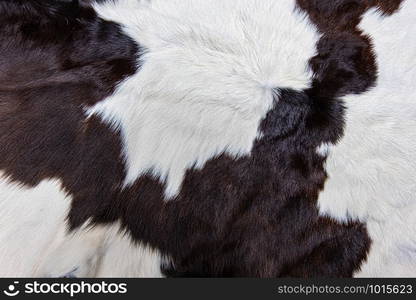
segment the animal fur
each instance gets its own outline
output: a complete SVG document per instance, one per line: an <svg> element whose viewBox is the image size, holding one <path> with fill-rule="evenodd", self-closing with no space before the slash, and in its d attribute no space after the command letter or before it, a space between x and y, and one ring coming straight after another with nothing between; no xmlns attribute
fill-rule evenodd
<svg viewBox="0 0 416 300"><path fill-rule="evenodd" d="M380 276L415 276L416 265L415 138L416 96L412 86L416 78L416 47L412 46L416 5L413 0L312 0L154 0L0 1L0 276L158 277L165 276L321 277Z"/></svg>

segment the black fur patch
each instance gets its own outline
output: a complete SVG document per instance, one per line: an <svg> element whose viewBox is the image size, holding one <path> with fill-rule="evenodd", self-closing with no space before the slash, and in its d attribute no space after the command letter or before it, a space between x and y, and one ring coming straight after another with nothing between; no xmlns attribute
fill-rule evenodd
<svg viewBox="0 0 416 300"><path fill-rule="evenodd" d="M387 15L392 14L399 8L401 3L404 0L296 0L300 8L308 12L309 16L314 23L317 24L321 32L327 33L341 31L357 32L357 26L359 23L363 14L370 8L375 7Z"/></svg>
<svg viewBox="0 0 416 300"><path fill-rule="evenodd" d="M136 59L140 48L128 37L124 35L117 24L101 20L91 8L81 6L74 2L2 0L0 4L0 115L0 169L4 170L13 179L29 185L37 185L42 179L54 177L61 178L68 192L80 194L99 193L95 197L106 194L106 190L110 188L107 181L115 174L123 175L124 170L118 157L120 150L120 141L107 126L92 118L86 121L82 106L93 104L111 94L119 82L137 70Z"/></svg>
<svg viewBox="0 0 416 300"><path fill-rule="evenodd" d="M112 93L118 82L137 71L136 61L141 48L121 32L119 25L99 19L85 1L10 1L0 0L0 168L14 180L32 186L47 178L60 178L66 191L74 198L68 218L71 228L75 229L91 218L95 224L111 223L119 220L135 240L155 247L172 258L172 267L164 271L171 276L251 276L265 277L286 276L306 277L319 276L343 277L351 276L365 258L370 244L365 227L357 222L343 225L319 216L316 203L327 177L324 167L325 158L316 154L316 148L324 142L336 143L343 133L344 109L339 97L351 93L361 93L374 84L377 72L370 41L356 29L361 14L369 8L354 0L320 1L298 1L300 9L306 10L324 35L317 46L318 56L311 58L311 67L315 75L311 88L303 91L276 88L276 104L261 124L262 138L255 142L251 156L237 159L223 155L207 162L202 170L188 170L179 195L173 201L164 201L164 185L150 176L143 176L129 188L121 190L125 174L119 134L93 117L86 121L82 106L96 103Z"/></svg>
<svg viewBox="0 0 416 300"><path fill-rule="evenodd" d="M137 56L140 51L137 45L123 33L119 25L99 19L92 8L79 5L74 1L69 3L56 1L35 0L31 1L17 0L10 1L0 0L0 64L1 68L0 79L0 91L14 93L23 92L32 102L39 98L36 94L39 88L44 92L48 89L58 88L64 86L75 90L67 93L74 99L65 101L69 104L74 105L87 104L91 105L112 93L117 83L136 71ZM59 97L54 101L60 101Z"/></svg>
<svg viewBox="0 0 416 300"><path fill-rule="evenodd" d="M316 153L316 147L323 141L335 142L342 132L342 104L332 99L321 99L314 91L298 92L283 89L279 101L261 125L264 137L255 143L251 156L235 160L224 155L208 162L202 170L188 170L181 191L176 199L167 203L163 202L163 187L151 177L140 178L133 187L123 191L111 208L114 212L113 219L119 218L135 239L146 242L172 257L174 267L164 271L171 276L252 276L261 277L294 276L299 277L322 276L340 277L351 276L365 257L370 243L363 225L356 223L341 225L328 219L319 217L316 202L319 192L323 187L326 177L323 165L325 159ZM94 222L109 222L98 215ZM325 120L321 120L320 116L325 116Z"/></svg>

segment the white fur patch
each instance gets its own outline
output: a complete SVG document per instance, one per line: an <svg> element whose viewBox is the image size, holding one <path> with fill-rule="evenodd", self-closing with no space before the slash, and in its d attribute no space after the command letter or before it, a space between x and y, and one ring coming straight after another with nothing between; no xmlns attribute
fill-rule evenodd
<svg viewBox="0 0 416 300"><path fill-rule="evenodd" d="M130 238L119 233L119 225L90 227L88 222L77 230L69 234L67 228L66 219L72 198L64 193L59 180L44 180L38 185L32 188L9 182L0 172L0 277L62 277L66 275L71 275L77 277L161 277L161 256L156 250L152 250L137 243L132 245Z"/></svg>
<svg viewBox="0 0 416 300"><path fill-rule="evenodd" d="M42 276L47 277L61 277L66 274L70 273L75 277L162 277L161 270L161 255L157 250L153 250L138 243L132 243L130 236L121 231L118 223L106 226L95 226L91 227L89 221L70 235L64 231L64 234L55 238L53 245L50 246L47 257L38 273Z"/></svg>
<svg viewBox="0 0 416 300"><path fill-rule="evenodd" d="M107 228L100 226L91 228L86 224L73 232L68 233L66 224L62 223L44 255L44 257L37 271L37 276L44 277L61 277L69 275L75 277L91 277L95 276L99 261L104 252L104 241Z"/></svg>
<svg viewBox="0 0 416 300"><path fill-rule="evenodd" d="M133 183L139 176L149 171L166 183L166 196L170 198L176 195L180 188L186 170L193 167L200 168L210 159L224 152L235 157L249 155L254 141L259 135L259 124L273 104L273 88L305 89L310 85L312 74L308 67L308 61L316 52L315 46L319 36L315 28L304 15L295 9L295 0L245 0L235 1L213 0L156 0L148 1L125 0L96 5L95 9L102 18L122 24L126 33L145 48L141 61L142 66L139 72L121 83L114 95L90 108L87 113L100 115L103 119L121 130L128 173L125 181L126 185Z"/></svg>
<svg viewBox="0 0 416 300"><path fill-rule="evenodd" d="M332 146L334 145L331 143L322 143L318 148L317 146L316 153L319 155L323 157L325 157L329 155Z"/></svg>
<svg viewBox="0 0 416 300"><path fill-rule="evenodd" d="M155 250L136 242L132 242L131 238L127 234L123 234L120 230L119 226L116 225L108 230L104 243L105 251L96 274L96 277L106 277L127 278L131 277L152 278L164 277L161 272L162 257L159 251Z"/></svg>
<svg viewBox="0 0 416 300"><path fill-rule="evenodd" d="M373 241L368 261L357 276L416 276L416 104L416 38L416 1L408 0L402 4L401 10L391 16L385 17L374 10L367 13L359 26L373 39L379 70L378 85L365 94L348 96L344 98L347 107L345 136L339 144L332 149L327 162L327 170L330 178L319 198L320 214L330 216L340 221L356 219L367 223L370 236Z"/></svg>
<svg viewBox="0 0 416 300"><path fill-rule="evenodd" d="M27 188L17 184L9 182L0 172L0 277L20 277L35 276L40 265L50 245L53 241L66 217L70 204L71 198L62 191L60 181L56 180L44 180L40 184L33 188Z"/></svg>
<svg viewBox="0 0 416 300"><path fill-rule="evenodd" d="M118 223L106 226L95 226L91 227L88 221L81 227L69 235L65 228L56 235L44 256L45 257L37 271L37 275L43 277L61 277L69 273L75 277L162 277L161 268L161 254L157 251L143 245L137 242L132 242L130 236L121 231Z"/></svg>

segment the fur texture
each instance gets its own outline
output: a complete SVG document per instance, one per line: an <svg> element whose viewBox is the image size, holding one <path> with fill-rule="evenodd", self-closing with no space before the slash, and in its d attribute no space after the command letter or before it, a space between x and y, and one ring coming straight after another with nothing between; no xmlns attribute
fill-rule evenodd
<svg viewBox="0 0 416 300"><path fill-rule="evenodd" d="M399 11L390 16L384 16L376 10L368 11L359 25L363 32L372 38L379 68L376 87L361 95L348 96L343 98L348 110L345 136L339 144L332 150L328 160L327 167L330 179L319 199L320 210L323 215L330 216L340 221L359 220L366 223L373 243L368 260L357 276L383 276L414 277L416 273L416 186L415 181L416 159L416 112L414 83L416 82L416 47L412 38L416 33L415 17L416 5L414 1L409 0L403 2Z"/></svg>
<svg viewBox="0 0 416 300"><path fill-rule="evenodd" d="M92 105L113 93L117 84L137 70L136 60L140 52L137 44L121 32L120 25L100 19L89 5L66 1L4 1L0 2L0 112L0 168L4 173L0 180L1 194L0 198L1 216L0 268L2 276L63 276L70 274L77 276L95 276L98 259L109 245L103 243L107 240L107 232L99 226L95 230L87 220L78 230L69 233L67 221L71 203L85 204L90 196L99 200L98 209L110 201L111 191L117 183L111 178L125 176L120 153L121 146L117 135L95 118L86 119L84 112L86 105ZM148 273L141 271L141 276L157 276L157 272ZM111 229L108 235L114 236Z"/></svg>
<svg viewBox="0 0 416 300"><path fill-rule="evenodd" d="M258 125L273 105L273 87L301 90L310 86L312 74L308 67L308 61L316 52L315 46L319 36L304 14L295 10L295 1L280 1L278 6L274 1L239 1L235 2L219 1L160 1L142 2L133 0L118 2L108 2L94 7L104 19L124 24L126 32L146 49L141 59L143 63L141 70L120 85L117 92L111 97L89 109L89 114L101 116L115 128L120 129L123 137L127 171L126 184L132 184L142 175L150 172L166 184L166 197L171 198L178 194L187 169L203 167L208 160L224 153L237 158L249 154L255 139L259 136ZM224 27L225 20L232 20L228 26ZM285 41L285 46L280 45L281 41Z"/></svg>
<svg viewBox="0 0 416 300"><path fill-rule="evenodd" d="M1 242L0 251L0 277L18 277L33 276L37 274L43 260L45 260L45 253L57 234L57 229L64 221L70 207L71 197L62 192L59 180L46 180L41 182L34 188L26 188L21 185L9 182L4 176L0 176L0 183L1 196L0 207L1 214L0 223L0 238Z"/></svg>
<svg viewBox="0 0 416 300"><path fill-rule="evenodd" d="M1 218L7 229L1 237L0 253L5 253L0 269L7 265L5 275L12 273L16 260L6 260L27 235L33 234L35 246L19 252L25 259L18 269L23 276L163 276L198 276L313 277L384 276L386 270L376 263L381 259L395 269L393 275L412 275L413 223L403 219L412 217L410 190L415 189L411 179L411 134L399 135L406 128L414 127L410 99L412 78L392 70L413 72L414 51L393 60L388 44L380 38L392 35L392 43L401 49L406 38L388 31L408 23L415 9L410 0L404 2L399 12L400 1L316 0L242 0L234 1L206 0L10 1L0 0L0 169L3 173L0 198ZM394 232L384 240L379 237L396 226L409 226L409 234ZM52 213L47 226L38 221L44 210ZM388 88L399 77L402 90ZM16 232L18 217L24 225L20 237ZM24 220L32 219L39 223L31 229ZM390 199L384 201L386 186L392 190ZM362 15L370 8L379 10L367 13L361 23ZM398 182L384 180L394 174ZM393 159L390 167L380 160ZM378 166L383 167L384 175L378 174ZM382 102L386 95L395 100ZM327 164L330 178L326 186Z"/></svg>
<svg viewBox="0 0 416 300"><path fill-rule="evenodd" d="M240 1L235 3L191 1L151 2L126 1L94 6L102 18L125 24L125 31L143 47L140 72L126 80L111 97L88 110L89 116L99 115L116 129L121 131L128 171L124 190L116 206L121 208L113 217L119 217L136 239L147 242L173 257L173 269L167 271L169 275L226 276L350 276L365 256L368 243L364 229L355 223L343 228L334 223L317 218L313 203L326 178L322 168L325 157L316 155L315 150L322 142L334 143L342 133L343 117L342 105L333 98L339 95L362 92L373 83L375 75L371 67L359 69L351 55L367 64L369 47L366 40L350 33L320 37L319 33L292 1L271 2L265 1ZM285 268L287 256L281 253L287 236L297 236L297 231L288 230L277 237L268 237L284 225L274 215L291 202L295 211L300 211L304 224L316 224L308 238L299 237L299 252L289 259L297 262ZM313 253L326 253L340 260L324 262ZM255 255L245 250L255 244L262 245L263 253ZM234 23L224 31L219 28L229 17ZM147 217L139 221L133 217L140 214ZM257 223L268 230L255 230ZM331 233L327 236L321 233L326 227ZM347 247L346 243L361 245L356 248ZM276 206L266 214L263 208ZM97 215L96 222L108 221ZM172 199L173 203L163 204L165 199ZM269 181L275 184L275 189L265 183ZM312 205L303 207L308 198ZM256 193L264 196L257 201ZM208 225L214 217L216 223ZM178 237L182 242L175 246ZM315 264L323 267L315 270ZM303 263L307 258L309 265Z"/></svg>

